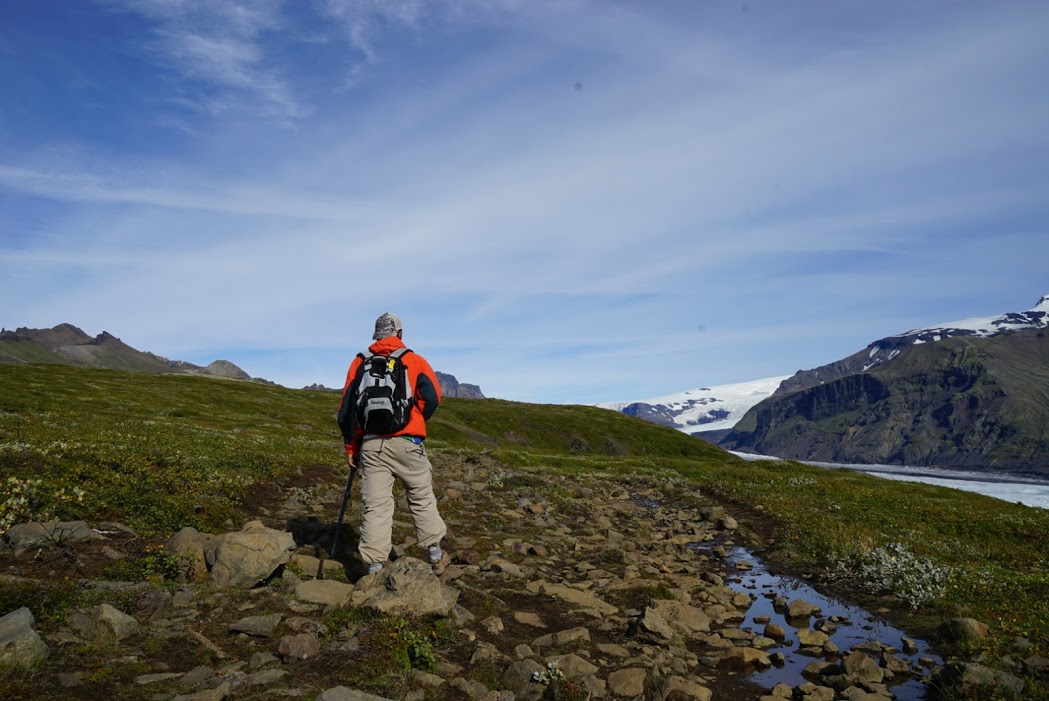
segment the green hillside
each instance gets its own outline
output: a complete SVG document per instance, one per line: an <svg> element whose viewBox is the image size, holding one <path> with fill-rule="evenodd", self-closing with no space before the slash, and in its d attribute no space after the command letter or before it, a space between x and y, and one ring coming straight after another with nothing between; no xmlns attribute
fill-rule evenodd
<svg viewBox="0 0 1049 701"><path fill-rule="evenodd" d="M13 363L11 364L40 363L66 365L71 364L71 361L31 340L17 337L12 334L5 334L0 340L0 364Z"/></svg>
<svg viewBox="0 0 1049 701"><path fill-rule="evenodd" d="M963 609L1005 634L1028 636L1049 653L1049 568L1042 543L1049 530L1049 512L937 486L883 480L859 473L828 470L782 461L746 462L678 431L611 411L591 407L524 404L504 401L447 399L433 418L427 447L437 473L452 461L492 460L510 477L534 472L596 475L628 485L639 478L685 498L731 504L744 533L760 534L767 560L812 574L854 596L879 595L878 603L911 618L918 628ZM6 491L0 507L0 531L18 521L55 518L121 521L145 536L169 534L187 525L215 533L254 516L245 497L274 485L289 485L304 474L320 476L317 488L340 489L347 470L335 419L339 395L191 375L160 375L46 365L0 365L0 472ZM849 572L863 571L886 547L903 547L936 581L901 580L892 591L871 592Z"/></svg>

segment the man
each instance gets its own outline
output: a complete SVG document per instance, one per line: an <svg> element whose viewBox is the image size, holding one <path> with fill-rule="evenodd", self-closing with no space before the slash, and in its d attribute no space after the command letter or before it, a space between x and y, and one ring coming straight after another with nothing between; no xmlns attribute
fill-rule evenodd
<svg viewBox="0 0 1049 701"><path fill-rule="evenodd" d="M376 320L372 343L367 353L356 356L348 370L339 413L339 424L343 434L350 468L359 467L363 512L358 550L371 575L381 570L390 553L392 545L392 525L395 503L393 488L395 480L400 480L406 491L408 507L414 520L416 540L426 552L435 574L441 574L449 560L439 544L448 531L438 511L432 484L432 469L425 452L426 422L438 407L441 398L438 380L429 363L421 356L407 349L402 340L403 333L401 319L393 313L384 313ZM370 366L369 355L383 357L391 369L397 357L403 364L406 387L401 390L408 400L403 426L386 432L368 432L362 424L362 411L357 408L361 379L357 374L368 375Z"/></svg>

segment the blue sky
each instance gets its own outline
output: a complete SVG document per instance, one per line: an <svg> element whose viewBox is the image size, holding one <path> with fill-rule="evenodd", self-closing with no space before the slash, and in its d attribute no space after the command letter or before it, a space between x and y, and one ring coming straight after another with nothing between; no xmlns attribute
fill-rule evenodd
<svg viewBox="0 0 1049 701"><path fill-rule="evenodd" d="M42 328L69 321L93 335L106 329L136 348L203 365L221 357L285 386L340 385L351 356L368 344L374 318L388 309L402 315L407 343L446 371L496 397L525 401L590 403L641 399L699 387L792 373L841 358L884 336L937 322L1027 309L1049 290L1049 42L1049 4L1042 2L877 1L615 2L607 0L259 0L32 0L0 5L0 326Z"/></svg>

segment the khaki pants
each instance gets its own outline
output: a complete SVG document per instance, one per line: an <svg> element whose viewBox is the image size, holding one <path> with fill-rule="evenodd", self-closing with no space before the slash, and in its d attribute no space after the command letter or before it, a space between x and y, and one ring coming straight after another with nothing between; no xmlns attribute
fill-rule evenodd
<svg viewBox="0 0 1049 701"><path fill-rule="evenodd" d="M377 437L364 439L361 447L360 471L363 516L360 532L359 552L365 563L386 562L392 547L392 526L395 503L393 488L395 479L400 480L405 487L408 506L414 522L416 539L419 545L424 548L440 542L447 532L446 526L439 514L432 484L432 468L426 456L424 446L401 437Z"/></svg>

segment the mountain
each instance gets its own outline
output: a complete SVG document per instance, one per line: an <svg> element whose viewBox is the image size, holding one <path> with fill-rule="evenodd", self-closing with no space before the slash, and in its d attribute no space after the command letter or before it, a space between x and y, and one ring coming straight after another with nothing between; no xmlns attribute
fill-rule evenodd
<svg viewBox="0 0 1049 701"><path fill-rule="evenodd" d="M933 325L881 339L843 360L797 374L783 382L773 395L752 407L720 443L723 448L802 460L872 464L927 465L1049 473L1049 311L1049 295L1029 311Z"/></svg>
<svg viewBox="0 0 1049 701"><path fill-rule="evenodd" d="M459 383L457 379L452 375L435 371L440 387L441 393L443 397L452 397L478 399L482 399L486 398L481 391L479 386L471 384ZM329 388L321 384L315 383L302 388L306 390L329 391L341 391L341 388Z"/></svg>
<svg viewBox="0 0 1049 701"><path fill-rule="evenodd" d="M205 367L182 361L175 361L147 352L138 351L106 331L92 338L76 326L65 323L50 329L19 328L13 331L0 328L0 363L37 363L67 365L156 373L196 374L248 380L253 378L237 366L227 360L218 360Z"/></svg>
<svg viewBox="0 0 1049 701"><path fill-rule="evenodd" d="M439 382L442 396L447 397L452 397L478 399L482 399L486 398L478 385L472 384L461 383L452 375L436 371L435 373Z"/></svg>
<svg viewBox="0 0 1049 701"><path fill-rule="evenodd" d="M699 388L651 399L635 402L601 403L599 407L621 412L655 423L673 427L683 432L714 442L726 435L736 423L750 408L771 395L786 377L775 377L746 382Z"/></svg>

